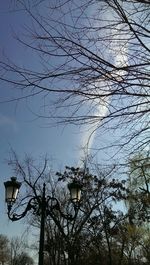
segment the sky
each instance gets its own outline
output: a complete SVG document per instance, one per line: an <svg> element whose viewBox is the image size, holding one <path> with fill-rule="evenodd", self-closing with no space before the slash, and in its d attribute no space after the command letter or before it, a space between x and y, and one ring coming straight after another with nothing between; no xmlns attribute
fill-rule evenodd
<svg viewBox="0 0 150 265"><path fill-rule="evenodd" d="M31 111L41 104L38 97L30 99L30 105L26 100L10 102L6 102L9 98L16 98L20 94L18 90L12 90L6 83L0 82L0 165L1 171L0 180L0 234L5 234L10 238L16 236L21 236L27 227L24 222L21 221L12 223L7 216L7 211L5 201L4 181L7 181L13 174L13 173L7 161L10 155L10 150L12 149L16 152L20 159L23 159L26 154L33 156L33 158L37 159L42 156L47 155L53 163L54 169L59 170L64 170L65 165L72 166L79 166L84 156L83 147L86 147L88 143L88 148L103 146L104 142L106 141L108 145L114 138L114 141L118 139L119 132L115 135L105 135L99 134L97 136L96 129L100 124L92 126L92 130L87 125L81 128L69 125L57 126L51 126L42 119L38 119ZM15 32L19 37L23 32L23 27L30 22L24 12L20 11L15 11L12 9L13 1L0 0L0 62L6 56L22 66L26 65L32 68L34 61L34 54L31 54L28 50L21 48L14 38ZM111 151L109 155L108 153L104 151L97 154L96 159L101 163L105 160L110 160L112 156ZM118 65L127 62L127 58L118 54L114 46L115 58L115 64ZM93 114L98 115L102 114L107 114L107 106L98 107ZM91 135L89 142L87 141L90 135ZM127 45L124 49L128 49ZM95 132L91 134L93 129Z"/></svg>
<svg viewBox="0 0 150 265"><path fill-rule="evenodd" d="M26 153L32 156L36 159L41 156L48 155L48 157L54 161L54 166L56 170L63 169L65 165L74 166L79 165L84 155L82 147L86 146L88 138L91 132L88 126L83 128L79 128L67 125L54 127L47 125L45 121L37 119L35 115L32 112L26 101L16 101L8 103L1 103L12 97L17 97L19 92L11 89L4 83L0 82L0 160L1 175L0 190L0 233L5 234L11 237L22 234L25 227L24 223L20 222L12 222L8 220L4 198L4 187L3 182L8 180L12 175L12 171L8 164L7 160L10 154L10 149L13 149L18 155L22 159ZM28 19L23 12L14 12L10 6L11 1L0 0L0 57L1 55L0 61L6 55L20 65L28 65L32 66L33 61L30 53L26 50L22 50L14 38L14 32L20 35L25 24L29 23ZM96 142L96 133L94 133L90 139L89 147L92 147ZM32 104L33 107L39 104L38 98L34 98ZM95 114L102 112L107 112L105 107L102 109L97 109ZM100 142L104 140L104 136L101 135L97 140ZM100 153L98 159L100 160L106 155L103 152L103 157Z"/></svg>
<svg viewBox="0 0 150 265"><path fill-rule="evenodd" d="M19 91L10 89L6 83L0 82L0 163L1 173L0 180L1 178L0 187L0 233L8 235L10 237L21 235L24 230L24 223L20 222L12 222L8 220L4 196L4 181L7 181L14 174L8 164L8 160L10 155L10 150L12 149L16 152L20 159L23 159L26 154L33 156L33 158L37 159L42 156L47 155L54 163L54 167L56 170L64 170L65 165L72 166L77 166L81 165L80 161L84 158L84 153L82 147L86 146L88 138L91 132L88 127L80 128L73 126L66 125L53 127L49 125L47 125L45 121L37 119L31 110L31 104L33 108L39 104L38 98L33 98L29 108L26 100L2 103L11 98L17 98ZM0 60L3 60L5 56L10 59L21 65L27 65L32 67L33 61L32 59L34 55L27 50L22 49L15 39L15 33L19 36L23 33L23 27L30 22L23 11L14 11L14 2L10 1L0 0ZM95 134L90 138L89 147L92 147L95 138Z"/></svg>
<svg viewBox="0 0 150 265"><path fill-rule="evenodd" d="M32 156L36 159L47 154L49 158L53 160L57 165L57 169L63 169L65 165L74 165L78 163L79 157L80 136L79 132L76 128L69 126L59 127L57 126L53 127L47 126L45 122L41 120L37 120L28 108L25 101L20 101L22 102L0 103L0 163L1 173L0 180L1 178L0 187L0 233L7 234L10 236L21 235L23 227L14 222L13 224L8 219L6 212L6 206L4 200L4 187L3 182L8 180L12 176L12 172L7 162L9 157L11 147L18 154L20 158L23 158L26 153ZM23 25L27 22L23 12L12 12L8 2L10 1L0 0L0 53L1 59L4 58L4 54L15 61L23 64L26 63L33 63L28 61L30 56L26 56L26 52L22 57L22 51L13 37L13 31L20 33ZM8 88L6 84L0 82L0 102L4 101L13 96L15 92ZM36 99L33 104L37 104ZM17 97L17 91L15 96Z"/></svg>

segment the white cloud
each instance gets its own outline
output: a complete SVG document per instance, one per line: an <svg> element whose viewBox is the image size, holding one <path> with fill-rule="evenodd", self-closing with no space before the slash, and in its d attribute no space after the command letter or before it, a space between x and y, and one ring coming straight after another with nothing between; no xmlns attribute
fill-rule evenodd
<svg viewBox="0 0 150 265"><path fill-rule="evenodd" d="M99 98L95 99L95 106L96 104L95 111L91 114L96 117L97 117L97 123L96 121L92 124L94 125L89 124L85 126L84 126L82 135L80 141L80 151L79 158L84 160L89 154L91 150L92 146L94 142L95 137L97 130L98 127L101 126L102 120L102 118L106 116L107 114L109 102L109 97L105 97L105 100L102 101L101 98ZM98 87L98 83L97 81L97 85Z"/></svg>
<svg viewBox="0 0 150 265"><path fill-rule="evenodd" d="M101 126L102 122L102 121L101 117L105 117L107 115L108 107L109 103L111 99L110 97L104 97L106 98L102 101L100 98L96 98L94 104L95 102L96 109L92 112L93 116L95 116L99 117L99 119L93 126L89 125L85 126L84 129L83 133L81 137L80 144L81 149L80 150L79 158L82 159L86 158L90 153L94 140L96 134L97 128ZM111 49L107 48L105 51L105 55L107 60L110 56L113 59L116 66L122 66L126 65L128 61L127 55L128 46L124 44L124 40L129 36L122 36L122 40L121 40L119 35L119 43L116 38L117 34L120 30L121 25L118 25L118 28L113 29L112 36L114 35L116 39L112 41L112 47L110 47L110 42L108 46ZM100 85L98 81L95 83L96 91L98 91L98 89L101 96L103 92L99 89ZM124 74L123 70L122 72L114 72L114 76L119 77L124 75ZM107 88L109 92L109 88L104 82L105 92L107 91ZM109 20L112 16L111 12L107 14L108 15L104 14L109 17L108 18ZM106 16L105 19L107 20ZM102 86L102 81L101 84Z"/></svg>

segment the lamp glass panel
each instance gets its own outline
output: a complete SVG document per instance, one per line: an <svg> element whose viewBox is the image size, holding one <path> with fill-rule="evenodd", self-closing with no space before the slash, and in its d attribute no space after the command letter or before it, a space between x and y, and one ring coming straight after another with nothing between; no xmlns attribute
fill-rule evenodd
<svg viewBox="0 0 150 265"><path fill-rule="evenodd" d="M16 187L14 187L10 186L6 188L6 193L5 195L6 197L5 196L6 202L15 202L18 194L19 189Z"/></svg>
<svg viewBox="0 0 150 265"><path fill-rule="evenodd" d="M71 195L71 199L75 202L81 201L80 200L81 194L81 190L76 188L72 188L70 191Z"/></svg>

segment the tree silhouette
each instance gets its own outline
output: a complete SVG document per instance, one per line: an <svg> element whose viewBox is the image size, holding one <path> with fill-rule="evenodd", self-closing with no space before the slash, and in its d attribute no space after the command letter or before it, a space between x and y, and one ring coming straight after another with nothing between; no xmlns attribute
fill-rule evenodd
<svg viewBox="0 0 150 265"><path fill-rule="evenodd" d="M44 105L43 112L37 114L39 118L45 118L52 122L67 123L71 124L83 125L87 124L102 134L106 130L123 130L126 137L122 136L110 145L122 147L129 146L129 152L133 153L138 150L145 149L149 144L149 63L150 55L149 40L150 36L149 31L149 9L150 5L149 1L136 0L128 1L119 0L89 1L57 1L48 1L48 13L44 7L44 0L42 4L43 9L37 7L34 11L27 6L23 0L22 4L27 14L32 20L32 24L28 29L28 37L16 37L20 44L29 48L36 58L34 65L21 67L10 61L0 61L1 73L1 81L6 83L11 86L13 90L18 89L21 93L16 100L27 98L29 103L34 96L41 100L41 105ZM97 149L105 147L102 142L102 146ZM9 100L15 100L14 97Z"/></svg>

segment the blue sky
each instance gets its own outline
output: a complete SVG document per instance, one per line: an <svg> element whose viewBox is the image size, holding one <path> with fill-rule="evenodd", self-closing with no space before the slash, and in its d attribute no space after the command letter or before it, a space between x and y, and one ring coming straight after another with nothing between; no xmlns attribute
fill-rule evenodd
<svg viewBox="0 0 150 265"><path fill-rule="evenodd" d="M66 165L73 165L79 161L79 135L78 130L69 126L65 127L50 127L42 120L37 120L36 118L27 107L26 101L19 101L21 102L1 103L0 106L0 162L1 174L0 197L1 204L0 205L0 214L1 218L0 227L0 233L5 233L12 236L18 234L22 231L22 228L16 223L11 224L6 215L6 206L4 200L4 189L3 182L10 178L12 174L11 170L7 164L6 160L9 156L10 148L13 148L19 156L23 158L24 154L29 154L38 159L39 156L47 154L49 157L54 159L59 169L64 167ZM2 0L0 3L0 38L1 42L0 51L0 55L3 59L4 52L10 58L14 60L15 58L15 62L24 64L25 63L30 64L33 62L28 61L30 56L26 56L26 55L14 39L12 35L14 30L19 34L20 34L22 26L27 22L25 15L21 12L11 12L9 6L8 1ZM17 97L17 93L8 88L7 84L0 83L0 102L12 97ZM38 105L38 99L35 99L33 103Z"/></svg>
<svg viewBox="0 0 150 265"><path fill-rule="evenodd" d="M17 153L20 158L23 158L25 154L31 155L36 159L47 154L50 159L52 158L55 163L56 170L63 169L65 165L76 166L83 157L83 153L80 149L86 144L86 140L89 135L89 127L79 128L72 126L57 126L53 127L46 123L47 121L38 119L32 113L30 108L37 109L40 104L38 97L30 99L30 105L26 100L22 101L16 101L8 103L2 103L12 98L17 98L20 94L19 90L14 90L8 87L8 84L0 82L0 160L1 175L0 194L0 214L1 218L0 227L0 233L6 234L10 236L20 235L24 229L24 225L22 222L16 223L9 222L6 212L6 206L4 200L4 187L3 182L9 179L12 175L11 169L7 163L11 148ZM23 32L23 28L26 24L30 23L23 11L14 12L12 1L1 0L0 3L0 56L2 61L5 55L17 64L22 65L26 65L32 67L34 54L32 54L26 49L21 47L15 39L13 34L16 33L19 37ZM94 142L94 137L92 136L90 148Z"/></svg>
<svg viewBox="0 0 150 265"><path fill-rule="evenodd" d="M35 159L46 154L55 161L56 170L62 169L66 165L74 166L79 165L79 161L83 158L83 152L81 151L81 147L86 144L86 140L90 134L89 127L79 128L71 126L58 126L52 127L46 124L46 121L42 119L37 119L35 115L31 112L30 108L37 109L40 103L38 97L30 99L29 106L26 100L0 104L0 162L1 174L0 197L1 204L0 205L0 214L1 218L0 229L0 233L8 234L9 236L20 235L24 229L24 224L18 223L12 223L8 219L6 212L6 206L4 200L4 189L3 182L10 178L12 176L12 172L7 163L6 160L9 156L10 149L13 148L20 158L23 158L25 154L32 155ZM27 49L21 48L13 37L15 31L18 35L22 34L24 25L30 23L24 13L25 12L14 12L9 5L9 1L1 0L0 3L0 41L1 39L0 54L2 60L4 58L4 54L20 65L27 65L31 67L34 62L34 54L31 54ZM19 91L10 89L7 84L0 82L0 102L6 101L11 98L16 98L20 95ZM103 135L101 134L97 139L100 145L109 141L111 137L107 138L107 134ZM98 155L99 162L104 158L109 158L109 155L104 153ZM96 146L95 133L91 139L90 147Z"/></svg>
<svg viewBox="0 0 150 265"><path fill-rule="evenodd" d="M54 167L57 170L63 169L65 165L74 166L78 166L83 156L83 152L81 148L85 145L91 131L88 125L82 128L69 125L65 126L52 126L43 119L38 119L32 112L33 110L38 111L41 105L40 98L36 97L25 100L10 102L6 101L12 98L16 98L21 95L19 90L10 88L6 83L0 82L0 166L1 170L0 195L0 233L8 235L9 237L22 235L25 229L25 225L22 221L13 223L8 220L4 198L4 187L3 182L9 179L13 174L7 162L11 147L17 154L21 160L25 154L31 155L36 159L47 154L49 158L54 161ZM26 24L30 24L30 21L23 11L14 11L10 5L13 1L0 0L0 60L3 60L5 55L21 66L27 65L27 67L39 67L36 63L36 55L30 52L27 48L21 47L13 37L15 32L19 37L23 32L23 28ZM102 131L98 134L94 133L90 140L89 147L102 147L107 144L118 141L118 137L123 133L119 128L117 132ZM104 151L97 153L96 159L99 163L108 162L112 162L112 154L110 150ZM106 56L113 57L115 65L118 65L126 62L129 59L117 52L117 45L115 50L114 46L114 54L108 54L106 49ZM99 103L99 107L95 110L94 114L100 115L102 110L103 115L106 111L105 105L103 109ZM119 152L119 162L123 161L122 160ZM113 148L113 154L118 152ZM93 129L98 128L94 125ZM123 53L126 54L126 49ZM127 49L128 47L123 48Z"/></svg>

